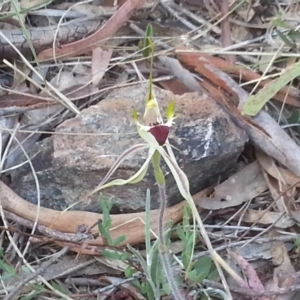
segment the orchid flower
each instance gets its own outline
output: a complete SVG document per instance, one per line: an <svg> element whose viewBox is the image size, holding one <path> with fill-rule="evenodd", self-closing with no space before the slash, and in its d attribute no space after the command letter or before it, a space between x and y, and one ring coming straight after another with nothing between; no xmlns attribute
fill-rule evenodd
<svg viewBox="0 0 300 300"><path fill-rule="evenodd" d="M143 179L147 172L149 166L154 156L157 161L157 152L164 158L168 166L172 165L171 170L173 174L174 164L176 170L179 168L176 162L173 152L169 155L164 148L167 144L168 136L173 123L174 123L174 102L171 102L167 110L167 122L163 123L162 120L156 98L152 98L147 102L144 116L144 120L148 120L147 125L142 124L138 120L138 114L135 110L133 113L133 120L136 125L138 133L145 143L137 144L124 151L118 158L101 182L89 195L93 194L111 186L131 184L138 183ZM109 179L126 158L134 154L135 154L148 148L148 156L141 167L134 175L127 179L116 179L108 183ZM159 179L159 184L164 184L164 177L158 169L154 168L156 174L155 175L156 179ZM171 147L167 146L168 151L172 151Z"/></svg>
<svg viewBox="0 0 300 300"><path fill-rule="evenodd" d="M139 117L137 111L133 111L133 119L139 135L145 143L137 144L124 151L117 159L111 168L101 182L89 195L93 194L111 186L118 186L137 183L143 179L147 172L150 163L152 163L156 181L159 187L165 187L165 178L160 166L161 159L164 160L174 178L181 195L187 202L191 209L193 222L193 250L195 244L196 236L198 227L203 239L207 246L211 256L215 263L221 277L226 290L230 294L229 289L226 289L227 285L222 271L220 265L231 275L237 280L236 274L215 251L212 246L190 192L189 180L178 164L168 139L169 133L175 119L174 112L174 102L169 103L166 113L166 122L164 122L160 112L159 106L154 94L152 87L152 73L151 71L149 82L149 91L146 99L146 103L143 118L143 123L139 122ZM118 179L108 182L109 179L126 158L136 153L148 149L148 156L138 171L128 179ZM152 40L149 38L146 39L146 46L153 47ZM160 217L160 222L164 222L163 211ZM160 206L166 208L166 202ZM151 67L152 71L153 58L152 54ZM162 198L166 201L165 195L161 195ZM160 230L165 226L159 226ZM188 270L191 266L191 261L188 268ZM160 232L159 236L164 236Z"/></svg>

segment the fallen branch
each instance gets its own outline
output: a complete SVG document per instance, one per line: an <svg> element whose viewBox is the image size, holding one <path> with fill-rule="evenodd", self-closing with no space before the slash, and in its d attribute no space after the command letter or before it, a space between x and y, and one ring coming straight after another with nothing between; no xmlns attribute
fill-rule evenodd
<svg viewBox="0 0 300 300"><path fill-rule="evenodd" d="M45 50L38 54L38 59L43 60L54 58L60 58L69 56L80 55L99 47L102 42L106 39L111 37L128 21L133 12L144 4L146 0L127 0L114 14L102 27L93 34L82 40L62 46L58 48Z"/></svg>
<svg viewBox="0 0 300 300"><path fill-rule="evenodd" d="M96 223L103 218L102 214L83 211L69 211L63 212L41 207L40 208L38 224L45 226L63 233L75 233L79 225L84 224L88 227L92 227ZM134 245L139 243L144 242L145 236L144 228L145 212L141 212L137 213L123 214L115 215L111 215L112 223L111 236L114 239L125 234L126 239L121 246L128 244ZM23 199L2 182L0 180L0 199L3 209L13 213L25 219L33 222L36 218L36 205L33 204ZM105 246L105 242L101 237L95 238L97 239L85 241L87 247L83 248L79 245L72 245L70 250L81 253L94 255L98 253L93 248L93 246ZM165 212L165 217L166 221L172 220L175 223L179 222L182 218L185 201L171 207L167 208ZM159 213L159 209L151 211L151 229L155 232L159 231L157 221ZM98 233L98 228L92 228L91 233ZM63 242L55 241L57 244L62 245Z"/></svg>
<svg viewBox="0 0 300 300"><path fill-rule="evenodd" d="M91 34L97 30L103 23L103 19L96 17L88 18L78 19L65 23L58 27L57 26L53 26L34 28L28 28L28 34L34 48L38 52L48 48L52 45L54 38L54 32L57 31L57 43L61 45L79 40L83 38L88 34ZM25 38L21 28L16 28L18 29L2 30L1 31L16 48L24 55L31 55L31 50ZM18 58L19 56L6 40L0 37L0 58Z"/></svg>

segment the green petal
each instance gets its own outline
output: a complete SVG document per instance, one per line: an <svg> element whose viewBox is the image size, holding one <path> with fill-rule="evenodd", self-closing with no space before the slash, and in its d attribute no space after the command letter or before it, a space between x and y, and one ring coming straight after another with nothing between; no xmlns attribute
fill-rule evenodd
<svg viewBox="0 0 300 300"><path fill-rule="evenodd" d="M121 154L113 165L102 180L100 184L91 192L85 197L88 197L100 190L104 188L102 187L106 185L105 184L113 174L116 170L123 162L123 161L131 155L136 153L140 151L149 147L147 144L139 144L135 145L126 150Z"/></svg>
<svg viewBox="0 0 300 300"><path fill-rule="evenodd" d="M128 184L132 184L140 182L143 179L147 172L149 164L151 160L153 154L155 150L153 149L149 149L148 157L140 169L132 176L126 180L122 179L117 179L110 182L101 186L98 186L96 191L95 192L99 191L112 186L119 186Z"/></svg>

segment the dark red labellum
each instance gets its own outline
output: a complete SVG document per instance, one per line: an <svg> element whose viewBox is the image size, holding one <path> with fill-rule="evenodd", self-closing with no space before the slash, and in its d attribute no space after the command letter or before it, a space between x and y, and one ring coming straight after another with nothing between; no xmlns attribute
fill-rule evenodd
<svg viewBox="0 0 300 300"><path fill-rule="evenodd" d="M164 145L168 136L170 129L170 127L165 125L158 125L151 127L149 130L149 132L153 135L160 146Z"/></svg>

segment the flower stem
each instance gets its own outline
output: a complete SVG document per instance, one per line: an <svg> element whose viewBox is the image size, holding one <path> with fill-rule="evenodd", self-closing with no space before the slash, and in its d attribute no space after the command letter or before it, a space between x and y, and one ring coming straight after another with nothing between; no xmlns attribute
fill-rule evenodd
<svg viewBox="0 0 300 300"><path fill-rule="evenodd" d="M165 237L165 220L164 216L167 205L167 201L165 185L165 178L160 166L160 162L161 156L159 152L155 151L152 157L152 163L154 170L155 178L158 185L159 196L160 202L160 207L158 223L158 236L160 244L159 245L159 253L163 269L168 283L172 294L175 300L185 300L181 294L177 284L174 278L171 265L169 260L170 256L169 255L169 251L166 244Z"/></svg>

